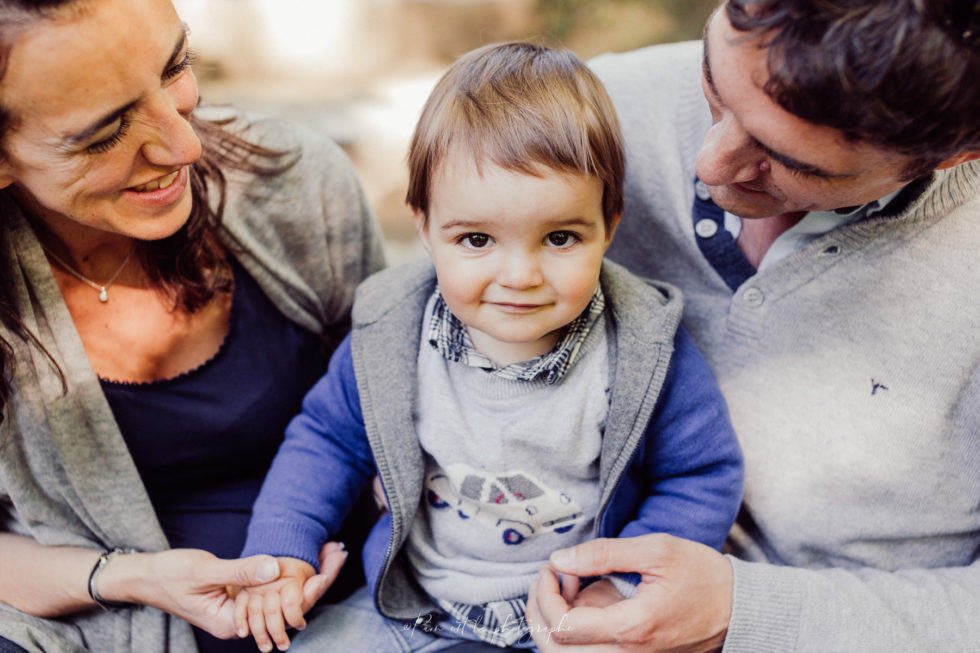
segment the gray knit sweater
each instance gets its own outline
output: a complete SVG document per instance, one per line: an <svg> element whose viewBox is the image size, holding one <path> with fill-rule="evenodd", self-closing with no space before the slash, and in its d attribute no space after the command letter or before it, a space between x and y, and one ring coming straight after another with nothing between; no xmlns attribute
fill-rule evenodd
<svg viewBox="0 0 980 653"><path fill-rule="evenodd" d="M694 160L711 120L700 87L701 43L691 42L602 57L592 63L614 98L625 133L628 151L627 210L608 256L641 274L678 284L687 299L684 323L714 369L728 402L746 459L745 506L729 541L735 576L734 609L724 651L975 651L980 649L980 303L980 161L936 173L926 191L898 215L883 215L836 229L748 280L733 294L697 249L692 223Z"/></svg>
<svg viewBox="0 0 980 653"><path fill-rule="evenodd" d="M14 392L0 430L0 530L34 536L41 544L105 548L119 546L154 552L168 547L148 497L83 348L40 245L15 204L0 191L0 246L12 266L1 271L3 282L16 288L17 308L27 327L38 336L64 372L67 389L64 393L58 375L38 348L14 337L3 327L3 337L15 347ZM325 139L274 123L258 123L249 135L273 148L302 150L301 160L286 173L271 179L238 172L230 173L224 235L231 250L285 316L329 341L346 331L355 285L384 264L377 229L350 163L338 147ZM148 607L110 612L95 609L55 620L35 619L0 604L0 634L33 652L180 653L197 650L191 630L185 622Z"/></svg>

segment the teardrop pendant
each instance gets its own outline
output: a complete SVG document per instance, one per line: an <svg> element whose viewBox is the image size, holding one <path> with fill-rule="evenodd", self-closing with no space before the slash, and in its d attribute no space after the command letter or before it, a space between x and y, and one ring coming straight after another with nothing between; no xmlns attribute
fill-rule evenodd
<svg viewBox="0 0 980 653"><path fill-rule="evenodd" d="M102 286L98 295L99 301L103 303L107 303L108 299L108 295L106 287Z"/></svg>

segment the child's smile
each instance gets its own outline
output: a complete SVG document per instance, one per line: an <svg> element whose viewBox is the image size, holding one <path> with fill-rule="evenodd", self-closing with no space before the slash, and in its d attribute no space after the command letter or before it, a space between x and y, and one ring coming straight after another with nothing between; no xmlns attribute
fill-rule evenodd
<svg viewBox="0 0 980 653"><path fill-rule="evenodd" d="M428 216L417 215L418 230L434 262L441 291L450 310L465 324L474 346L500 366L530 359L548 352L560 338L563 328L582 313L595 291L603 256L616 226L606 229L602 208L603 184L595 177L538 167L539 176L508 170L489 162L476 163L468 152L456 150L446 157L433 180Z"/></svg>

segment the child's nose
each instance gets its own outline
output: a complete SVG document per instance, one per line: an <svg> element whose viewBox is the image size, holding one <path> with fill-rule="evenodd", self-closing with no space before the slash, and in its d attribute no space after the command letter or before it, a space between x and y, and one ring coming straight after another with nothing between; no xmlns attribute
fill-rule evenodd
<svg viewBox="0 0 980 653"><path fill-rule="evenodd" d="M534 287L542 283L543 277L540 266L536 258L525 253L516 253L503 258L498 274L498 282L505 287L520 289Z"/></svg>

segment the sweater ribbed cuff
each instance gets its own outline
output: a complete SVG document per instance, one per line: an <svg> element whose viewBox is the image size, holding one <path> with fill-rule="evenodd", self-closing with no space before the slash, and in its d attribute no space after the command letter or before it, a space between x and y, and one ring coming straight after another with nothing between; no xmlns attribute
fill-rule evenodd
<svg viewBox="0 0 980 653"><path fill-rule="evenodd" d="M802 594L791 582L792 569L766 564L744 562L732 556L726 556L732 565L734 575L732 615L722 653L758 653L764 651L787 651L796 650L802 606Z"/></svg>
<svg viewBox="0 0 980 653"><path fill-rule="evenodd" d="M327 540L327 531L318 525L302 524L288 522L271 521L267 522L254 522L250 525L247 539L240 557L244 557L260 554L298 558L309 563L319 572L319 550Z"/></svg>

